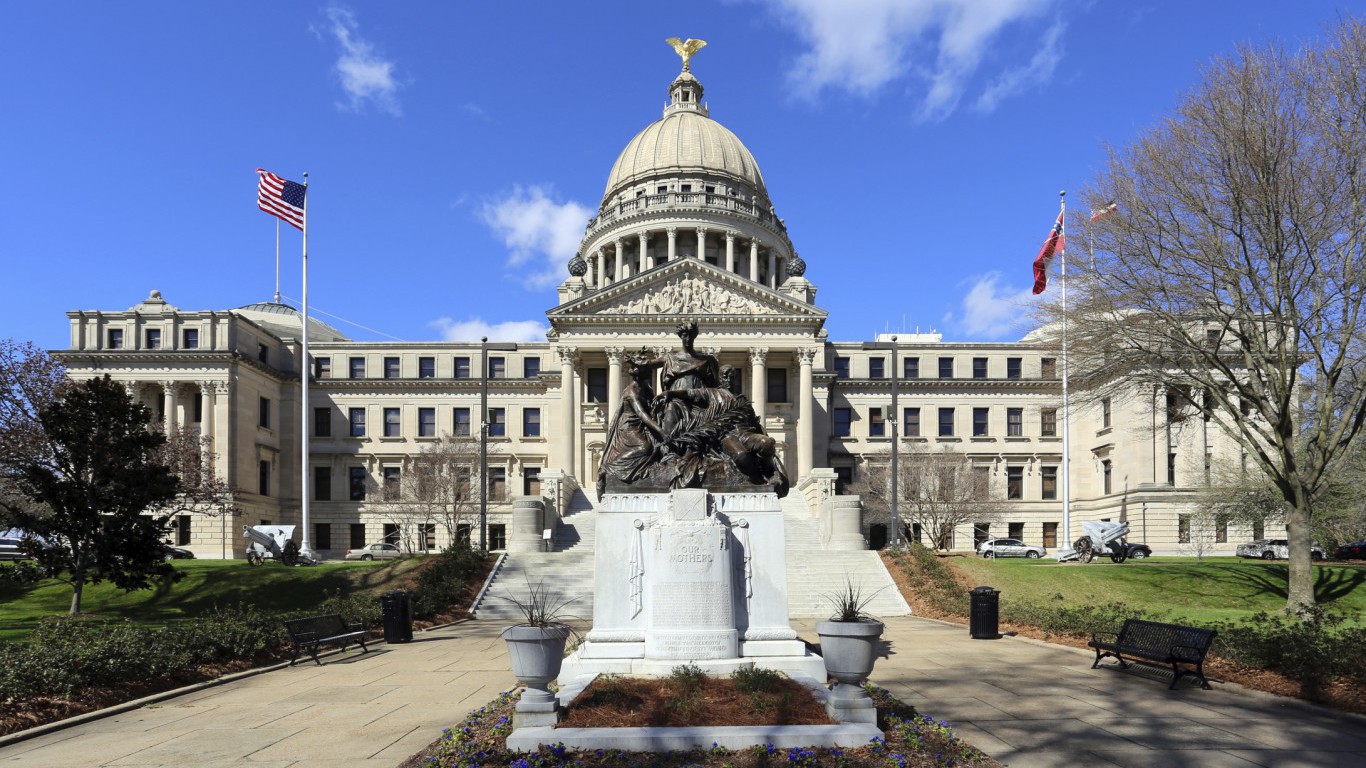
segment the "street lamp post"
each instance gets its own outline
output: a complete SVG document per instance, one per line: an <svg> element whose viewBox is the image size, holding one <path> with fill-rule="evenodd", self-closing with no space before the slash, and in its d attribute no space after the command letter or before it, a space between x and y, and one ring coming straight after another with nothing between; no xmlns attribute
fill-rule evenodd
<svg viewBox="0 0 1366 768"><path fill-rule="evenodd" d="M898 549L900 536L900 524L898 504L898 484L899 480L898 461L900 436L897 423L898 407L898 386L899 380L897 350L897 336L893 335L891 339L891 412L889 420L892 429L891 454L891 498L890 502L892 530L890 543L893 550Z"/></svg>
<svg viewBox="0 0 1366 768"><path fill-rule="evenodd" d="M488 352L488 337L481 337L480 360L481 372L480 417L480 531L479 538L481 551L487 552L487 517L488 471L487 449L488 445L488 381L489 375Z"/></svg>

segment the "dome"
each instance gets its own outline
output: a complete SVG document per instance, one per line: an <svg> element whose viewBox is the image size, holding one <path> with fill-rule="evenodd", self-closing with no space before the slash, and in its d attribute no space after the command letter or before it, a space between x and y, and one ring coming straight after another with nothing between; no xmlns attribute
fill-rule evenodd
<svg viewBox="0 0 1366 768"><path fill-rule="evenodd" d="M708 116L706 108L700 105L701 86L690 73L684 72L670 87L673 102L665 111L664 117L643 129L629 142L617 159L609 175L604 196L605 204L623 187L652 178L692 173L717 176L738 182L766 200L768 196L762 175L753 156L735 134Z"/></svg>
<svg viewBox="0 0 1366 768"><path fill-rule="evenodd" d="M301 322L301 313L294 308L284 304L272 302L260 302L230 310L235 314L245 318L279 337L297 338ZM312 342L348 341L347 337L335 328L313 317L309 317L310 333L308 339Z"/></svg>

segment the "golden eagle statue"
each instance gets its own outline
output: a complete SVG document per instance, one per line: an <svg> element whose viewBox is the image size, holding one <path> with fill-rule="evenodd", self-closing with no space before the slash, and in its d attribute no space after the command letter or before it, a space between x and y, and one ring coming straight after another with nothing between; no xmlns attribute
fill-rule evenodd
<svg viewBox="0 0 1366 768"><path fill-rule="evenodd" d="M665 42L671 45L676 53L680 56L683 62L683 71L687 73L690 69L690 59L701 49L707 45L705 40L688 38L685 42L677 37L667 38Z"/></svg>

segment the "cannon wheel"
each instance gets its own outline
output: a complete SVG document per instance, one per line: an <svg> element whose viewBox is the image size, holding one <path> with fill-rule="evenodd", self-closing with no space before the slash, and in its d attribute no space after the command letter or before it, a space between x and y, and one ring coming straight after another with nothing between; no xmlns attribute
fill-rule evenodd
<svg viewBox="0 0 1366 768"><path fill-rule="evenodd" d="M286 542L281 554L281 560L284 565L290 567L296 566L299 561L299 550L298 545L291 540Z"/></svg>
<svg viewBox="0 0 1366 768"><path fill-rule="evenodd" d="M263 564L263 558L260 553L253 550L249 550L246 556L247 562L252 566L258 566Z"/></svg>
<svg viewBox="0 0 1366 768"><path fill-rule="evenodd" d="M1073 547L1080 563L1089 564L1094 558L1094 553L1089 536L1080 538L1074 542Z"/></svg>
<svg viewBox="0 0 1366 768"><path fill-rule="evenodd" d="M1111 551L1110 558L1113 563L1120 564L1124 562L1128 558L1125 550L1121 549L1120 551Z"/></svg>

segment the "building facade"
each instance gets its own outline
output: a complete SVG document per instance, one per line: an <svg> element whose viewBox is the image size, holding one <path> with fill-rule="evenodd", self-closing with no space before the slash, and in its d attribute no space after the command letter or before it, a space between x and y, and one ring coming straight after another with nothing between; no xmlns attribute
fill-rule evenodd
<svg viewBox="0 0 1366 768"><path fill-rule="evenodd" d="M308 471L311 543L324 557L387 538L414 550L433 550L472 533L475 491L434 504L405 485L432 455L456 455L469 464L482 427L488 429L488 545L504 547L514 497L543 496L560 511L579 487L590 497L629 353L676 348L675 326L692 319L702 326L698 346L736 369L797 490L811 501L812 514L887 462L895 439L904 462L928 450L965 454L1009 511L955 532L955 547L967 549L984 537L1018 537L1055 548L1080 535L1081 520L1129 520L1133 539L1173 554L1187 547L1228 552L1254 530L1193 531L1189 505L1211 462L1234 449L1205 420L1176 412L1162 392L1130 390L1123 396L1074 408L1070 422L1072 530L1062 530L1062 426L1060 353L1038 334L1015 343L946 343L937 333L884 336L869 342L829 341L817 290L775 209L754 156L736 136L710 117L698 79L685 70L671 84L665 113L631 140L612 166L601 204L567 270L544 343L356 342L324 323L309 321L310 364L301 361L299 313L284 304L266 302L224 311L182 311L155 292L126 311L72 311L70 348L57 353L75 379L107 374L122 382L171 429L189 429L210 439L219 474L233 488L233 516L187 511L176 519L177 542L206 557L242 555L241 524L300 523L302 472ZM872 546L886 541L888 526L869 515L861 528ZM302 375L311 375L307 418L299 401ZM302 429L310 435L308 467L300 467ZM479 410L484 385L489 409Z"/></svg>

